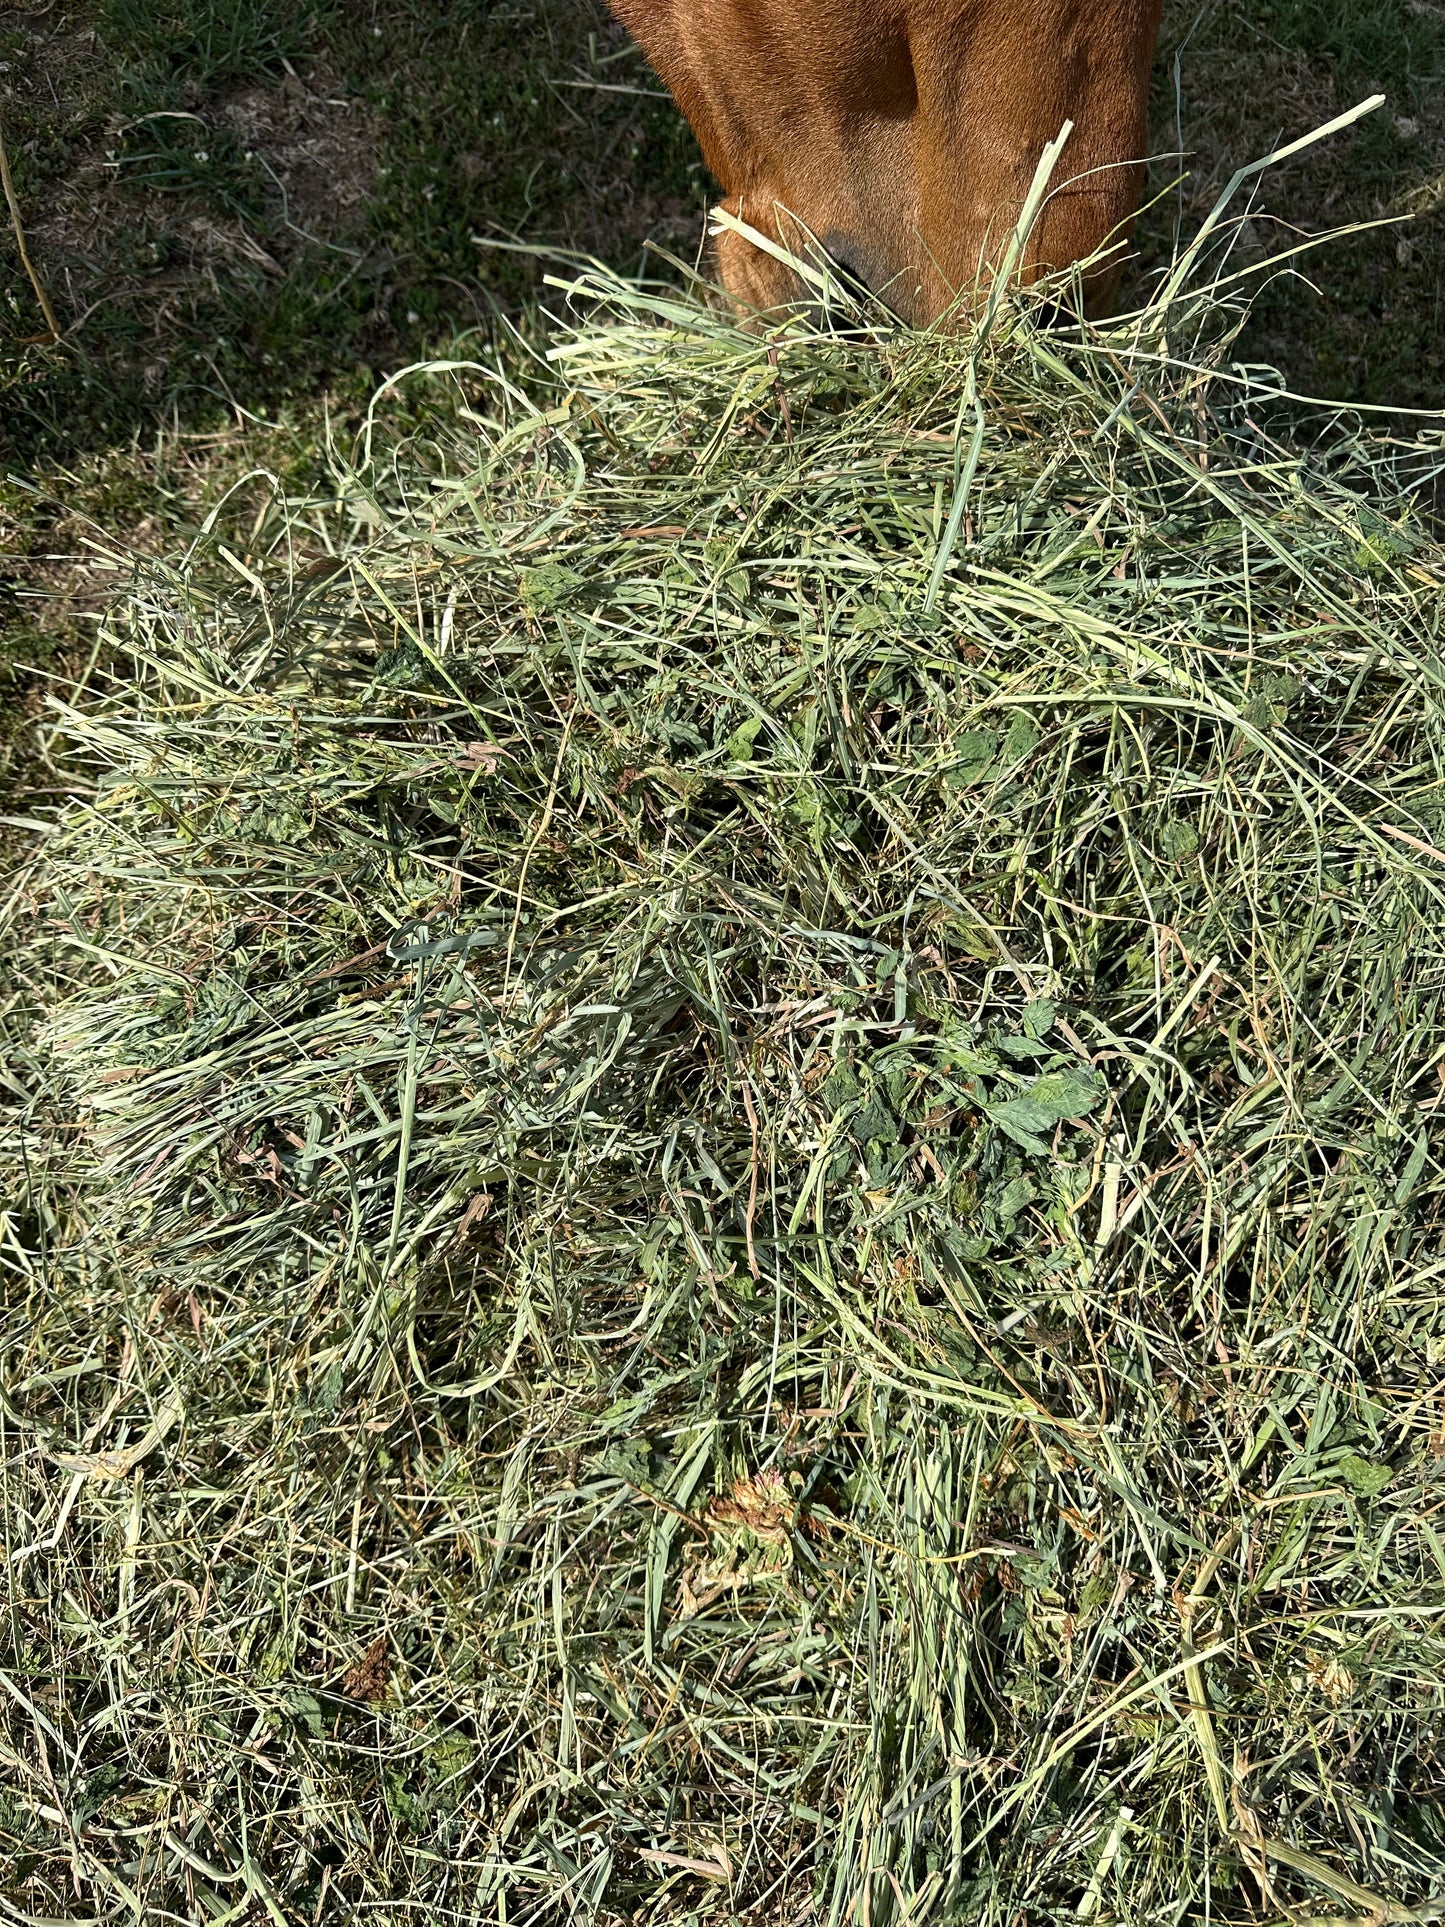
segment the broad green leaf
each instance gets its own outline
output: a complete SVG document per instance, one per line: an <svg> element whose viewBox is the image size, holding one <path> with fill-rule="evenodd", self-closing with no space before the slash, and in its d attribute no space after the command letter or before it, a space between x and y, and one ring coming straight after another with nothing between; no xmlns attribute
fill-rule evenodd
<svg viewBox="0 0 1445 1927"><path fill-rule="evenodd" d="M835 1114L850 1104L860 1101L862 1096L862 1087L852 1070L846 1064L838 1063L821 1085L821 1095L830 1112Z"/></svg>
<svg viewBox="0 0 1445 1927"><path fill-rule="evenodd" d="M1098 1105L1104 1094L1102 1082L1081 1072L1067 1070L1044 1075L1035 1080L1024 1095L1027 1101L1043 1110L1056 1122L1085 1116Z"/></svg>
<svg viewBox="0 0 1445 1927"><path fill-rule="evenodd" d="M1022 1020L1025 1033L1032 1038L1042 1038L1052 1029L1056 1016L1056 1004L1050 1000L1040 999L1032 1002L1024 1009Z"/></svg>
<svg viewBox="0 0 1445 1927"><path fill-rule="evenodd" d="M1387 1486L1393 1476L1392 1467L1352 1452L1346 1455L1337 1463L1336 1471L1348 1487L1361 1497L1374 1497Z"/></svg>
<svg viewBox="0 0 1445 1927"><path fill-rule="evenodd" d="M759 716L753 716L744 721L727 739L725 749L732 761L745 763L751 759L755 743L762 726L763 719Z"/></svg>
<svg viewBox="0 0 1445 1927"><path fill-rule="evenodd" d="M520 581L522 596L529 610L535 614L545 613L574 599L585 585L584 578L567 566L552 562L543 562L522 571Z"/></svg>

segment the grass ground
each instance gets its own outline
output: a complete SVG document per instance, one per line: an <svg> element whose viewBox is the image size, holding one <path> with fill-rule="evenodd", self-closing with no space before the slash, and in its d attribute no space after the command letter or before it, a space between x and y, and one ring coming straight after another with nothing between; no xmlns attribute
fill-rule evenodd
<svg viewBox="0 0 1445 1927"><path fill-rule="evenodd" d="M67 332L61 349L22 345L41 319L10 242L0 249L0 550L7 559L0 595L0 676L75 636L106 583L91 567L85 538L92 523L141 549L162 546L243 475L271 472L290 484L320 471L328 420L353 420L379 375L470 328L490 333L497 311L524 312L537 282L532 263L473 237L567 242L635 262L647 236L688 247L705 195L688 133L603 9L584 0L539 8L408 4L300 7L287 0L180 0L173 5L60 3L33 13L12 8L0 23L0 119L33 256ZM241 528L259 501L259 477L232 499L227 523Z"/></svg>

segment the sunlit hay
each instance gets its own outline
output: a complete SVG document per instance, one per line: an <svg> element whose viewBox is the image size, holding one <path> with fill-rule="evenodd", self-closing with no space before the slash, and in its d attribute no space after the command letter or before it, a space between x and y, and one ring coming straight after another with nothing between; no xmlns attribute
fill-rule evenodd
<svg viewBox="0 0 1445 1927"><path fill-rule="evenodd" d="M667 293L591 277L545 360L425 371L398 384L328 494L277 504L246 555L201 536L186 559L143 573L116 624L126 668L100 699L56 708L52 751L79 787L13 894L4 1045L5 1792L6 1904L17 1919L630 1921L1239 1920L1418 1903L1439 1869L1441 1189L1441 553L1408 492L1422 452L1345 422L1288 435L1267 393L1232 370L1217 298L1105 333L1038 328L1026 300L955 340L895 333L858 312L751 337Z"/></svg>

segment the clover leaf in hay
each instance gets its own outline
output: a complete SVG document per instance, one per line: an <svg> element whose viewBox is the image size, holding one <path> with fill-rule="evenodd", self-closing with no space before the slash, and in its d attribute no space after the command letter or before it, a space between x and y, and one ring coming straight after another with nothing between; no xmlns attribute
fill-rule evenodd
<svg viewBox="0 0 1445 1927"><path fill-rule="evenodd" d="M317 1385L311 1401L313 1411L328 1417L340 1407L345 1381L345 1374L340 1361L335 1361L329 1367Z"/></svg>
<svg viewBox="0 0 1445 1927"><path fill-rule="evenodd" d="M1106 1090L1102 1078L1078 1068L1043 1075L1034 1081L1025 1095L1028 1101L1049 1111L1056 1120L1065 1121L1085 1116L1101 1102Z"/></svg>
<svg viewBox="0 0 1445 1927"><path fill-rule="evenodd" d="M322 1711L320 1703L311 1693L301 1689L293 1689L286 1697L286 1708L298 1730L302 1731L319 1740L322 1735Z"/></svg>
<svg viewBox="0 0 1445 1927"><path fill-rule="evenodd" d="M852 612L851 625L856 634L868 634L894 629L896 625L895 611L881 600L859 603Z"/></svg>
<svg viewBox="0 0 1445 1927"><path fill-rule="evenodd" d="M915 1087L916 1080L907 1063L895 1065L885 1073L884 1086L890 1103L895 1111L901 1113L906 1109L908 1099Z"/></svg>
<svg viewBox="0 0 1445 1927"><path fill-rule="evenodd" d="M1242 713L1246 722L1262 733L1267 733L1287 721L1291 702L1299 692L1300 686L1296 679L1288 675L1272 674L1263 678L1244 705Z"/></svg>
<svg viewBox="0 0 1445 1927"><path fill-rule="evenodd" d="M1007 768L1024 761L1033 751L1040 739L1040 732L1031 718L1023 711L1014 716L1004 737L1000 754L1001 764Z"/></svg>
<svg viewBox="0 0 1445 1927"><path fill-rule="evenodd" d="M945 780L951 787L963 787L981 782L993 772L1002 740L998 731L986 726L962 732L954 744L954 762L945 775Z"/></svg>
<svg viewBox="0 0 1445 1927"><path fill-rule="evenodd" d="M589 1461L598 1475L617 1479L628 1485L645 1488L651 1479L651 1447L648 1439L640 1436L625 1436L611 1441ZM614 1433L635 1422L651 1403L650 1399L635 1398L619 1402L601 1416L598 1423L601 1428Z"/></svg>
<svg viewBox="0 0 1445 1927"><path fill-rule="evenodd" d="M544 561L521 571L519 582L522 598L529 613L539 615L563 606L575 600L587 584L578 572L563 564Z"/></svg>
<svg viewBox="0 0 1445 1927"><path fill-rule="evenodd" d="M409 636L395 646L381 651L377 657L374 672L377 683L386 688L401 690L425 688L432 681L432 669L424 654Z"/></svg>
<svg viewBox="0 0 1445 1927"><path fill-rule="evenodd" d="M986 1115L1020 1146L1034 1155L1046 1155L1049 1149L1041 1134L1051 1132L1057 1124L1085 1116L1097 1106L1104 1094L1103 1082L1073 1069L1039 1076L1021 1096L986 1105Z"/></svg>
<svg viewBox="0 0 1445 1927"><path fill-rule="evenodd" d="M979 961L992 962L998 956L998 943L983 917L975 918L962 909L951 909L940 914L939 925L948 942L964 955Z"/></svg>
<svg viewBox="0 0 1445 1927"><path fill-rule="evenodd" d="M1057 1568L1057 1555L1051 1551L1019 1551L1010 1555L1009 1564L1012 1572L1023 1588L1032 1591L1045 1591L1051 1586Z"/></svg>
<svg viewBox="0 0 1445 1927"><path fill-rule="evenodd" d="M383 1783L387 1808L400 1828L410 1833L420 1834L430 1831L432 1824L432 1814L430 1800L413 1792L405 1772L395 1769L384 1772Z"/></svg>
<svg viewBox="0 0 1445 1927"><path fill-rule="evenodd" d="M439 1787L456 1780L472 1766L478 1757L477 1750L464 1735L453 1733L444 1735L426 1748L423 1756L427 1777Z"/></svg>
<svg viewBox="0 0 1445 1927"><path fill-rule="evenodd" d="M756 741L763 724L763 717L756 715L745 720L729 735L724 746L727 755L733 762L744 763L751 761Z"/></svg>
<svg viewBox="0 0 1445 1927"><path fill-rule="evenodd" d="M1162 855L1173 862L1184 862L1198 850L1200 841L1197 830L1191 822L1184 818L1173 818L1165 824L1159 835L1159 848Z"/></svg>
<svg viewBox="0 0 1445 1927"><path fill-rule="evenodd" d="M966 1078L994 1074L998 1068L998 1060L987 1048L981 1049L971 1025L959 1022L946 1012L941 1025L943 1035L938 1048L937 1067L940 1074L946 1076L951 1072L959 1073Z"/></svg>
<svg viewBox="0 0 1445 1927"><path fill-rule="evenodd" d="M1115 1591L1118 1577L1116 1569L1107 1563L1088 1577L1083 1586L1079 1596L1078 1615L1079 1621L1087 1621L1110 1601Z"/></svg>
<svg viewBox="0 0 1445 1927"><path fill-rule="evenodd" d="M1264 678L1263 685L1264 692L1272 702L1285 708L1300 694L1302 686L1298 678L1286 672L1272 672Z"/></svg>
<svg viewBox="0 0 1445 1927"><path fill-rule="evenodd" d="M1009 1181L1000 1193L993 1207L998 1217L1005 1222L1010 1222L1038 1196L1037 1188L1029 1176L1021 1173Z"/></svg>
<svg viewBox="0 0 1445 1927"><path fill-rule="evenodd" d="M1354 562L1366 575L1374 577L1389 575L1392 565L1398 558L1412 554L1420 544L1410 531L1393 523L1364 503L1356 510L1361 539L1354 552Z"/></svg>
<svg viewBox="0 0 1445 1927"><path fill-rule="evenodd" d="M1016 1061L1024 1061L1053 1055L1052 1047L1036 1035L1021 1035L998 1032L993 1040L997 1048L1006 1056Z"/></svg>
<svg viewBox="0 0 1445 1927"><path fill-rule="evenodd" d="M810 776L804 776L796 785L785 807L787 817L794 823L806 830L811 830L828 820L825 805L825 799L816 782ZM846 826L837 826L843 829L846 835Z"/></svg>
<svg viewBox="0 0 1445 1927"><path fill-rule="evenodd" d="M1038 999L1031 1002L1023 1011L1022 1018L1024 1032L1029 1038L1042 1039L1053 1028L1057 1013L1057 1005L1049 999Z"/></svg>
<svg viewBox="0 0 1445 1927"><path fill-rule="evenodd" d="M715 1602L756 1587L787 1581L794 1565L791 1535L799 1519L796 1497L782 1473L772 1470L734 1481L730 1494L709 1499L702 1516L711 1533L710 1552L684 1568L679 1581L678 1617L683 1620L694 1618Z"/></svg>
<svg viewBox="0 0 1445 1927"><path fill-rule="evenodd" d="M897 1121L882 1090L874 1088L865 1105L856 1114L851 1127L854 1137L862 1143L894 1144L898 1141L899 1131Z"/></svg>
<svg viewBox="0 0 1445 1927"><path fill-rule="evenodd" d="M1051 1696L1044 1682L1034 1673L1019 1670L1009 1675L1003 1686L1003 1698L1016 1710L1030 1716L1037 1715L1049 1705ZM1022 1617L1016 1604L1013 1609L1015 1615Z"/></svg>
<svg viewBox="0 0 1445 1927"><path fill-rule="evenodd" d="M1337 1464L1336 1471L1345 1484L1359 1497L1370 1498L1378 1495L1390 1482L1393 1476L1392 1468L1387 1464L1370 1459L1355 1451L1344 1455Z"/></svg>
<svg viewBox="0 0 1445 1927"><path fill-rule="evenodd" d="M861 1102L863 1094L862 1085L850 1067L842 1063L835 1065L820 1087L820 1093L831 1114L835 1115L850 1105Z"/></svg>

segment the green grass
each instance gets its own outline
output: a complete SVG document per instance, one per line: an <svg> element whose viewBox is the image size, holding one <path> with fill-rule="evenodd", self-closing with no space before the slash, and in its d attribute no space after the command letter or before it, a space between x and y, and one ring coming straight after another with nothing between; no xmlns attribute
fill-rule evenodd
<svg viewBox="0 0 1445 1927"><path fill-rule="evenodd" d="M1258 242L1271 252L1301 232L1325 232L1349 222L1409 215L1410 225L1352 236L1321 251L1307 263L1309 281L1286 277L1259 302L1244 351L1285 369L1296 386L1323 396L1431 409L1445 405L1445 360L1440 349L1445 240L1438 209L1445 172L1445 13L1408 0L1358 7L1343 0L1275 0L1251 11L1223 6L1170 10L1157 74L1155 138L1159 150L1182 145L1193 179L1183 198L1186 233L1234 167L1309 129L1378 89L1388 97L1385 109L1329 148L1315 150L1264 182L1257 208ZM1144 225L1145 258L1167 250L1177 202ZM1175 93L1173 60L1179 55L1179 95Z"/></svg>
<svg viewBox="0 0 1445 1927"><path fill-rule="evenodd" d="M106 444L173 410L203 422L231 397L259 414L338 379L368 381L440 334L487 321L489 297L515 309L536 285L535 265L476 245L478 232L557 241L611 239L627 228L637 199L702 208L700 169L680 121L600 7L583 0L503 14L488 6L391 6L372 12L254 0L182 0L166 8L112 0L98 9L75 8L66 22L81 44L68 50L64 33L38 43L18 32L6 49L26 88L30 141L15 139L17 186L43 234L49 206L84 182L84 222L39 253L53 280L71 285L65 320L100 298L74 342L51 358L48 381L15 393L14 455L28 461ZM285 114L305 100L307 132L331 140L295 214L281 191L294 141ZM197 256L195 223L222 223L225 246ZM354 175L352 201L331 207L328 168Z"/></svg>
<svg viewBox="0 0 1445 1927"><path fill-rule="evenodd" d="M98 15L105 43L125 61L125 84L140 97L171 84L187 90L278 75L289 62L305 60L313 49L316 31L331 8L296 4L294 0L175 0L174 5L151 4L149 0L105 0Z"/></svg>
<svg viewBox="0 0 1445 1927"><path fill-rule="evenodd" d="M1148 337L1046 334L1009 306L987 340L787 332L777 353L666 295L615 283L542 360L419 375L309 499L275 498L242 550L213 536L144 575L113 617L114 678L56 716L48 744L79 790L19 880L9 911L4 1360L9 1611L6 1844L24 1917L484 1920L957 1922L1406 1918L1442 1881L1438 1358L1441 711L1437 657L1444 556L1409 504L1420 448L1338 429L1303 447L1281 438L1267 395L1153 356ZM1223 319L1207 301L1174 318L1174 353L1206 352Z"/></svg>

